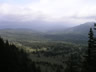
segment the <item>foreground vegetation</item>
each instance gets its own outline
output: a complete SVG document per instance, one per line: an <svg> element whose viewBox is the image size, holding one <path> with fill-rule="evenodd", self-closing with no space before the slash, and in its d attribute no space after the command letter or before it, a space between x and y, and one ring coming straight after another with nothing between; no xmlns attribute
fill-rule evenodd
<svg viewBox="0 0 96 72"><path fill-rule="evenodd" d="M2 62L0 63L4 63L1 65L7 65L4 67L8 70L6 71L21 72L38 72L36 71L41 72L70 72L72 70L77 71L81 71L82 69L83 58L84 59L83 55L85 55L86 47L87 46L83 46L70 43L62 42L33 42L33 43L29 45L26 42L25 44L27 45L23 46L21 42L21 45L20 43L16 43L16 46L11 43L9 45L8 41L4 42L2 38L0 39L1 43L1 53L4 58L2 58Z"/></svg>
<svg viewBox="0 0 96 72"><path fill-rule="evenodd" d="M9 41L4 42L4 41L1 37L0 40L0 58L1 56L0 60L0 64L1 70L0 71L7 72L5 71L10 72L40 72L40 69L36 67L34 62L30 61L32 60L28 58L28 54L26 52L25 53L23 49L20 49L16 47L16 46L11 44L11 45L7 42Z"/></svg>
<svg viewBox="0 0 96 72"><path fill-rule="evenodd" d="M96 72L96 40L93 32L91 27L90 29L89 36L88 47L85 45L78 44L65 42L63 41L51 41L47 40L43 41L35 41L27 40L27 41L17 40L16 41L10 40L10 44L9 42L4 40L1 37L0 40L0 50L1 62L0 64L2 68L1 67L1 71L6 71L4 70L11 72Z"/></svg>

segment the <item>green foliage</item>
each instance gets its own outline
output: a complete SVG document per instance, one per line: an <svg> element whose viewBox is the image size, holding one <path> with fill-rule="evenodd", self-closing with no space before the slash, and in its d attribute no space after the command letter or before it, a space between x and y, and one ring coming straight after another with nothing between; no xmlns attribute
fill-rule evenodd
<svg viewBox="0 0 96 72"><path fill-rule="evenodd" d="M0 71L6 72L4 71L11 72L37 72L36 69L35 63L34 63L28 58L28 54L26 54L23 50L22 48L22 50L18 49L15 45L10 45L7 40L5 43L1 37L0 39L0 58L1 56L0 60L0 64L1 70Z"/></svg>
<svg viewBox="0 0 96 72"><path fill-rule="evenodd" d="M2 32L1 32L1 35L5 38L3 39L7 39L11 42L9 43L14 43L16 46L13 45L8 43L8 41L4 42L5 41L1 40L3 42L4 48L4 52L1 48L1 52L3 52L1 55L5 54L5 56L4 56L8 62L6 61L4 65L6 65L5 67L7 68L9 65L9 70L13 69L13 72L25 71L30 72L69 72L73 71L76 72L80 72L82 67L83 54L84 56L87 47L79 44L77 44L77 43L79 43L86 38L82 39L82 35L78 35L77 39L76 36L73 34L72 34L70 39L70 34L69 34L64 37L64 35L59 35L61 36L55 35L57 36L52 35L50 38L50 35L45 36L47 35L38 34L30 32L27 33L26 31L22 32L22 31L19 32L10 30L12 31ZM73 39L77 42L76 43L65 42L63 41L70 41L72 39L72 42L74 42ZM65 37L68 37L70 40L69 40ZM69 69L72 67L72 70ZM78 42L76 40L80 40ZM28 54L24 53L27 52ZM6 48L5 46L6 44ZM7 64L8 63L10 64Z"/></svg>

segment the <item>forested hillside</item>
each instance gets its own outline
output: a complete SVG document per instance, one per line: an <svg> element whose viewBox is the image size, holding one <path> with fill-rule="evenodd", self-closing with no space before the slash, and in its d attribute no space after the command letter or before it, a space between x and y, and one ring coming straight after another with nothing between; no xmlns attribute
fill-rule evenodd
<svg viewBox="0 0 96 72"><path fill-rule="evenodd" d="M4 41L1 37L0 39L0 47L1 55L0 53L1 58L1 62L0 64L2 68L1 70L5 71L6 70L12 72L23 72L21 71L26 72L47 72L45 71L50 72L70 72L71 70L78 71L83 68L79 66L83 65L82 64L82 56L84 53L86 49L86 48L83 50L84 47L82 47L78 45L69 44L65 43L57 43L59 42L53 43L55 42L51 43L41 43L33 44L32 47L37 50L33 51L31 51L31 49L28 51L27 51L22 48L18 48L14 45L10 43L7 42L9 41ZM70 69L71 67L75 66L76 66L77 69L74 68ZM41 48L46 48L46 50L43 50L41 49ZM73 65L70 64L73 63Z"/></svg>
<svg viewBox="0 0 96 72"><path fill-rule="evenodd" d="M92 28L91 27L88 35L87 33L87 37L89 34L88 46L74 43L61 41L30 41L32 40L24 41L18 41L17 39L17 43L12 41L9 42L4 39L0 38L0 50L1 62L0 64L2 68L1 67L1 71L18 72L96 72L96 54L96 44L95 31L93 32ZM13 43L15 44L12 44Z"/></svg>
<svg viewBox="0 0 96 72"><path fill-rule="evenodd" d="M37 67L36 69L35 63L31 61L32 60L28 58L28 54L25 52L24 51L22 48L21 50L14 45L8 43L8 41L4 42L4 41L1 37L0 39L0 58L1 56L0 61L0 67L1 67L0 71L3 72L1 71L6 72L6 71L9 72L40 72L40 71Z"/></svg>

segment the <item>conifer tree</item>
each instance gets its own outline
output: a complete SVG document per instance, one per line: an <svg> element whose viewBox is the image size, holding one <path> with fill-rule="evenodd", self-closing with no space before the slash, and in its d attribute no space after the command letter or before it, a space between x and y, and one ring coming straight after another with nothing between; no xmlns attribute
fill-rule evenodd
<svg viewBox="0 0 96 72"><path fill-rule="evenodd" d="M83 71L81 72L96 72L96 50L95 43L96 45L96 40L94 36L94 34L92 29L91 27L89 32L88 36L89 34L88 47L88 53L87 51L88 55L89 56L85 56L85 59L83 67Z"/></svg>
<svg viewBox="0 0 96 72"><path fill-rule="evenodd" d="M0 71L3 72L7 72L5 71L10 72L37 72L36 69L35 63L31 61L28 57L28 54L24 52L23 48L22 50L21 50L14 45L10 45L8 41L4 42L4 41L1 37L0 39L0 67L1 67Z"/></svg>
<svg viewBox="0 0 96 72"><path fill-rule="evenodd" d="M88 48L88 58L89 62L90 60L91 55L90 57L91 54L91 50L93 47L94 41L93 34L94 36L93 31L91 27L89 32L88 36L89 35Z"/></svg>

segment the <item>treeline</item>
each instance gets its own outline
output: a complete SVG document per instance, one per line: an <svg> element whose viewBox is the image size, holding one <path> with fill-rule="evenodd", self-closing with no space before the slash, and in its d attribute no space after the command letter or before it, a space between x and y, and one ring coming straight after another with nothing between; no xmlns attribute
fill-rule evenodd
<svg viewBox="0 0 96 72"><path fill-rule="evenodd" d="M36 67L35 63L31 61L28 57L28 55L26 52L25 53L23 49L20 49L15 46L16 45L11 44L10 45L8 41L5 42L1 37L0 39L0 68L1 66L0 72L40 72L40 68L38 67Z"/></svg>

